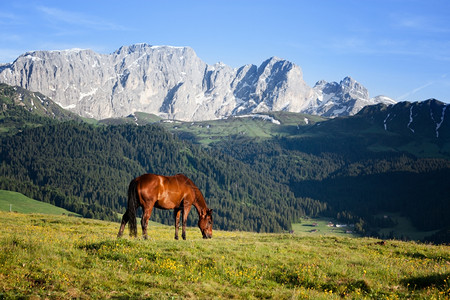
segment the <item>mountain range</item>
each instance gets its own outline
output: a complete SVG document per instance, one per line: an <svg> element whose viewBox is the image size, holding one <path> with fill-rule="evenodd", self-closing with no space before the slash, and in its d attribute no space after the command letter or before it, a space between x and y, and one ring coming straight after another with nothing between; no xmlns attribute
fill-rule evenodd
<svg viewBox="0 0 450 300"><path fill-rule="evenodd" d="M224 117L274 111L300 112L330 117L354 115L365 106L379 103L394 104L395 101L385 96L369 97L369 91L362 85L348 76L339 82L320 81L313 87L308 86L303 79L301 68L293 63L276 57L269 58L259 66L249 64L236 69L221 63L209 65L198 57L193 49L188 47L154 46L146 44L136 44L129 46L124 46L110 54L100 54L90 50L75 49L58 51L38 51L28 52L20 56L12 63L0 65L0 82L21 87L34 92L39 92L51 98L62 107L81 116L98 119L127 116L136 112L152 113L164 118L192 121L220 119Z"/></svg>

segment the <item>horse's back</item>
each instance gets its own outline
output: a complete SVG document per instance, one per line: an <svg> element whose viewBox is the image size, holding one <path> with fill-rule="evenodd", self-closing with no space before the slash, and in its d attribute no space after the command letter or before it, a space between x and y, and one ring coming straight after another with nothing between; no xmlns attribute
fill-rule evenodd
<svg viewBox="0 0 450 300"><path fill-rule="evenodd" d="M149 174L144 174L134 179L136 181L143 183L148 183L146 184L152 183L163 186L176 184L177 187L185 186L190 187L195 186L191 179L190 179L185 175L180 173L172 176L167 176L148 173Z"/></svg>
<svg viewBox="0 0 450 300"><path fill-rule="evenodd" d="M147 188L157 188L159 185L164 184L165 179L164 178L165 176L158 175L154 174L144 174L140 176L134 179L134 180L138 185L141 189Z"/></svg>
<svg viewBox="0 0 450 300"><path fill-rule="evenodd" d="M172 176L159 175L157 174L147 173L135 178L134 180L137 181L153 181L157 180L162 181L169 181L176 178L177 180L181 180L185 179L186 180L190 180L188 177L183 174L180 173Z"/></svg>

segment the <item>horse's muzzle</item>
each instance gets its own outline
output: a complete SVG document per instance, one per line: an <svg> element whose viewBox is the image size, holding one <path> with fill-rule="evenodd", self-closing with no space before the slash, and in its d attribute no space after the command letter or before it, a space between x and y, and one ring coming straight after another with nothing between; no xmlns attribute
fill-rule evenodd
<svg viewBox="0 0 450 300"><path fill-rule="evenodd" d="M212 238L212 234L209 234L203 233L203 239L211 239Z"/></svg>

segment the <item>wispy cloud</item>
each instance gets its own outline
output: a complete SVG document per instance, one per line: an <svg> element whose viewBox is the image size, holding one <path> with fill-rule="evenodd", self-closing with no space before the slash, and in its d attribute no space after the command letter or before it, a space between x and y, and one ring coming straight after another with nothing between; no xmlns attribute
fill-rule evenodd
<svg viewBox="0 0 450 300"><path fill-rule="evenodd" d="M435 96L437 91L447 91L450 87L450 80L448 77L449 73L445 73L430 79L425 83L417 87L410 90L397 98L398 101L407 101L422 100L431 98L435 98L442 101L448 101L448 94L443 98L439 98L439 96Z"/></svg>
<svg viewBox="0 0 450 300"><path fill-rule="evenodd" d="M0 12L0 25L11 25L22 24L23 22L22 18L18 15L13 13L7 12Z"/></svg>
<svg viewBox="0 0 450 300"><path fill-rule="evenodd" d="M389 39L382 37L354 37L346 36L348 37L336 38L336 37L329 43L325 43L325 47L330 47L333 51L341 53L350 53L368 55L401 55L416 56L421 54L418 48L411 45L411 41L405 40Z"/></svg>
<svg viewBox="0 0 450 300"><path fill-rule="evenodd" d="M349 36L339 38L335 37L330 41L317 46L317 48L323 47L331 50L336 53L369 55L381 55L411 57L421 57L446 62L450 62L450 41L443 39L421 38L412 39L412 38L396 36L387 38L382 36L376 37L354 37Z"/></svg>
<svg viewBox="0 0 450 300"><path fill-rule="evenodd" d="M56 8L49 7L43 6L39 6L37 9L47 17L52 19L52 20L69 24L81 26L89 29L101 31L113 30L120 31L127 30L127 28L123 26L117 24L94 16L82 13L75 12L63 10Z"/></svg>
<svg viewBox="0 0 450 300"><path fill-rule="evenodd" d="M431 16L408 14L391 14L392 23L394 28L400 28L408 30L412 30L417 32L438 33L446 33L450 32L447 20L443 21L435 16L429 17Z"/></svg>
<svg viewBox="0 0 450 300"><path fill-rule="evenodd" d="M425 29L427 21L423 16L416 16L411 15L407 16L397 16L395 20L395 24L400 27L415 29L421 29L421 30Z"/></svg>
<svg viewBox="0 0 450 300"><path fill-rule="evenodd" d="M23 37L17 34L9 34L1 32L0 33L0 41L7 43L14 42L19 42L23 41Z"/></svg>
<svg viewBox="0 0 450 300"><path fill-rule="evenodd" d="M16 49L0 48L0 64L6 63L10 63L14 61L18 56L25 52L27 52L23 49Z"/></svg>
<svg viewBox="0 0 450 300"><path fill-rule="evenodd" d="M409 91L406 93L400 96L397 100L401 101L405 101L408 100L414 96L414 95L428 87L434 84L435 83L434 81L430 81L423 85L413 89L414 90Z"/></svg>

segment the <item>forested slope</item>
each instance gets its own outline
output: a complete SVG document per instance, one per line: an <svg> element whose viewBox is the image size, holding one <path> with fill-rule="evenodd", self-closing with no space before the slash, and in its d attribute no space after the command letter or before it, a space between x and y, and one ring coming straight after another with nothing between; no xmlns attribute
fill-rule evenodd
<svg viewBox="0 0 450 300"><path fill-rule="evenodd" d="M126 193L129 181L142 173L174 174L183 173L192 178L205 195L208 205L216 211L214 222L217 228L232 230L271 231L277 232L290 229L290 223L306 213L319 210L322 206L316 201L296 197L285 185L278 183L271 178L254 170L250 166L212 150L208 151L180 140L162 128L156 125L142 126L129 125L96 127L84 123L67 122L27 129L13 136L2 139L0 155L1 159L0 172L1 189L17 190L30 197L55 204L86 216L104 219L116 219L114 212L123 212L126 206ZM158 210L152 220L168 223L172 223L172 213L162 213ZM195 224L196 217L194 212L191 217L191 224Z"/></svg>

